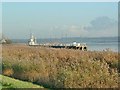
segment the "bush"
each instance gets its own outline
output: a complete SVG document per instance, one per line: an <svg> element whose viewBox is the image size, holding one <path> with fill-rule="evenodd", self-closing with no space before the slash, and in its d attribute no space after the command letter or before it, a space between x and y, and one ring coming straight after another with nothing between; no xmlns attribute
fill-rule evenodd
<svg viewBox="0 0 120 90"><path fill-rule="evenodd" d="M5 39L5 42L2 42L2 44L11 44L13 42L9 39Z"/></svg>
<svg viewBox="0 0 120 90"><path fill-rule="evenodd" d="M3 46L3 67L10 68L14 71L13 72L12 77L18 78L22 80L25 80L40 84L41 85L52 88L108 88L113 87L111 88L118 87L118 68L119 68L117 64L118 64L118 53L114 52L107 52L105 51L101 52L97 52L93 51L93 52L88 51L84 51L63 49L59 49L49 48L39 47L19 46L15 46L9 45L11 46ZM4 74L5 68L3 68L3 75Z"/></svg>

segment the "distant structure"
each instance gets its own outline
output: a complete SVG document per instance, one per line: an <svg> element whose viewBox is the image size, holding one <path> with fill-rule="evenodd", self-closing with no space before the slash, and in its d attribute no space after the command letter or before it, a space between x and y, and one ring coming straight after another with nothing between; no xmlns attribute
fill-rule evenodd
<svg viewBox="0 0 120 90"><path fill-rule="evenodd" d="M86 43L80 43L74 42L70 44L54 44L49 47L58 48L63 48L72 49L76 49L84 51L87 51L87 47Z"/></svg>
<svg viewBox="0 0 120 90"><path fill-rule="evenodd" d="M3 37L0 41L0 44L2 44L6 43L6 41Z"/></svg>
<svg viewBox="0 0 120 90"><path fill-rule="evenodd" d="M34 37L31 33L30 40L28 41L28 45L31 46L41 46L46 47L57 48L61 48L72 49L76 49L84 51L87 51L87 45L84 43L85 44L74 42L70 44L54 43L52 44L49 43L45 44L38 44L36 38L37 37Z"/></svg>
<svg viewBox="0 0 120 90"><path fill-rule="evenodd" d="M32 36L34 35L32 33L29 41L28 40L28 45L31 46L39 45L37 42L36 37Z"/></svg>
<svg viewBox="0 0 120 90"><path fill-rule="evenodd" d="M12 41L3 35L0 37L0 44L11 44L12 42Z"/></svg>

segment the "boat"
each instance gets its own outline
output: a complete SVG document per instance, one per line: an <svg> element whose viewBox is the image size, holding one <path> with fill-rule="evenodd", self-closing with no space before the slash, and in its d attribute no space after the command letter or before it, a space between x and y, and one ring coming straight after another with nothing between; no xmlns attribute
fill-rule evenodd
<svg viewBox="0 0 120 90"><path fill-rule="evenodd" d="M31 46L35 46L39 45L37 42L37 41L36 37L32 36L34 35L32 34L28 42L28 45Z"/></svg>

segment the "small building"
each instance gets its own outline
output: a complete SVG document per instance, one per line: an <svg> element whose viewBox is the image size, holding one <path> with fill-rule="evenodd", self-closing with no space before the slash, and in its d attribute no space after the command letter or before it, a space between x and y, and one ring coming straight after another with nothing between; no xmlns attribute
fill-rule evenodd
<svg viewBox="0 0 120 90"><path fill-rule="evenodd" d="M6 40L5 39L1 39L0 42L0 44L2 44L6 43Z"/></svg>

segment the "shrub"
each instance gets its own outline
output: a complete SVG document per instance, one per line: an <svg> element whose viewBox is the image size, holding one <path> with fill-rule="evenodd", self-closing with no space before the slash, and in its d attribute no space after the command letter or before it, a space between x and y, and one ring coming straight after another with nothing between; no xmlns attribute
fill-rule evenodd
<svg viewBox="0 0 120 90"><path fill-rule="evenodd" d="M118 87L118 67L119 69L118 62L118 53L109 51L111 52L102 51L104 52L90 51L84 51L65 49L59 49L49 48L39 47L19 46L15 46L9 45L11 46L4 46L3 44L3 74L5 74L6 67L7 68L9 68L14 71L13 72L12 74L9 73L10 76L23 80L25 80L44 85L44 86L52 88L92 88L103 88Z"/></svg>

